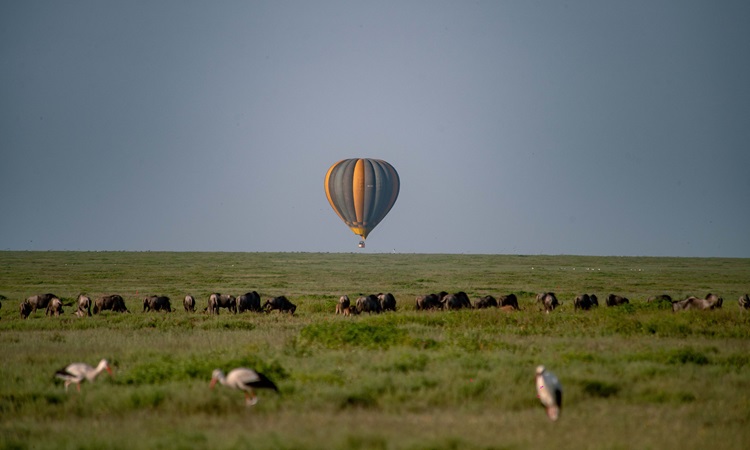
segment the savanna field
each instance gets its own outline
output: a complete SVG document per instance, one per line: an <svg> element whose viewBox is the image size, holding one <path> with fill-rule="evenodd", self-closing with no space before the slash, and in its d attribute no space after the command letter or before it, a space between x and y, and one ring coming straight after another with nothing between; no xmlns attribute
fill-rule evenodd
<svg viewBox="0 0 750 450"><path fill-rule="evenodd" d="M750 291L750 259L470 255L247 253L13 252L0 252L0 448L143 449L635 449L747 449L750 445L750 311L740 311L737 297ZM466 291L473 302L481 296L515 294L522 310L508 313L497 308L453 311L414 311L415 296L442 291ZM255 289L264 301L282 294L298 306L294 315L276 313L202 314L211 292L239 295ZM277 383L280 393L260 389L256 406L245 407L243 393L221 386L209 390L212 369L228 370L241 366L252 367ZM346 317L334 315L339 296L391 292L398 302L397 312ZM563 406L560 421L550 422L536 396L534 370L540 363L555 372L563 386ZM114 371L66 392L55 371L78 360L95 366L102 358L108 359ZM92 317L76 318L73 302L80 292L94 298L115 293L123 296L130 313L103 312ZM670 304L645 302L648 297L666 293L676 300L692 295L703 298L709 291L724 298L721 310L672 312ZM65 311L61 317L45 316L43 309L21 320L18 305L28 296L50 292L62 298ZM169 295L174 312L142 312L144 296ZM534 296L543 291L554 291L563 305L548 315L540 311ZM574 311L573 300L580 293L597 294L601 306L590 311ZM607 308L603 301L610 292L628 297L630 304ZM196 297L198 313L186 313L181 302L187 293Z"/></svg>

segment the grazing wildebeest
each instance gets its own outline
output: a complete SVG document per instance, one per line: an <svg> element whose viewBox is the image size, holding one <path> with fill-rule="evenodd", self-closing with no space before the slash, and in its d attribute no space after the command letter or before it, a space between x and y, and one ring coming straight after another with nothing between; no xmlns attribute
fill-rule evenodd
<svg viewBox="0 0 750 450"><path fill-rule="evenodd" d="M47 306L46 310L45 315L49 315L60 316L64 312L62 306L62 302L59 298L55 297L50 300Z"/></svg>
<svg viewBox="0 0 750 450"><path fill-rule="evenodd" d="M556 308L560 306L560 304L558 300L553 292L544 292L537 295L537 302L543 307L545 312L548 313Z"/></svg>
<svg viewBox="0 0 750 450"><path fill-rule="evenodd" d="M116 294L114 295L103 296L97 299L94 303L94 314L98 314L100 311L107 310L111 310L115 312L129 312L125 305L124 299L119 295Z"/></svg>
<svg viewBox="0 0 750 450"><path fill-rule="evenodd" d="M673 312L695 309L698 310L711 310L721 308L723 300L719 297L712 294L708 294L705 299L702 299L692 296L682 300L672 302L672 308Z"/></svg>
<svg viewBox="0 0 750 450"><path fill-rule="evenodd" d="M152 295L144 298L143 303L143 312L152 311L159 311L163 310L168 312L172 312L170 300L167 296L160 296Z"/></svg>
<svg viewBox="0 0 750 450"><path fill-rule="evenodd" d="M672 304L673 300L671 296L666 294L662 294L650 297L647 299L647 303L659 303L663 302Z"/></svg>
<svg viewBox="0 0 750 450"><path fill-rule="evenodd" d="M91 298L83 294L79 294L77 301L77 309L74 314L79 317L91 316L91 305L92 303Z"/></svg>
<svg viewBox="0 0 750 450"><path fill-rule="evenodd" d="M723 298L711 293L710 293L704 298L709 302L714 305L712 309L714 309L721 308L723 304Z"/></svg>
<svg viewBox="0 0 750 450"><path fill-rule="evenodd" d="M263 307L264 311L269 312L274 310L278 310L281 312L287 312L292 315L293 315L296 310L296 306L292 303L284 296L278 296L266 301Z"/></svg>
<svg viewBox="0 0 750 450"><path fill-rule="evenodd" d="M507 306L512 306L515 310L520 310L517 298L515 294L511 293L511 294L500 296L498 299L498 307Z"/></svg>
<svg viewBox="0 0 750 450"><path fill-rule="evenodd" d="M51 299L59 297L51 293L47 293L45 294L40 294L31 296L26 299L26 302L28 302L31 308L31 312L34 312L38 309L46 309Z"/></svg>
<svg viewBox="0 0 750 450"><path fill-rule="evenodd" d="M750 296L747 295L749 294L745 294L741 296L740 296L738 300L739 307L744 310L745 309L750 309Z"/></svg>
<svg viewBox="0 0 750 450"><path fill-rule="evenodd" d="M235 296L216 293L214 293L209 296L208 305L208 309L209 313L219 315L219 308L226 308L230 311L236 314L237 312L237 304Z"/></svg>
<svg viewBox="0 0 750 450"><path fill-rule="evenodd" d="M482 297L476 301L474 307L477 309L481 309L494 307L498 307L498 302L494 297L490 295L485 295L487 296Z"/></svg>
<svg viewBox="0 0 750 450"><path fill-rule="evenodd" d="M586 293L579 295L575 298L574 303L574 309L576 310L580 309L584 310L588 310L595 306L598 306L598 302L595 295L590 295Z"/></svg>
<svg viewBox="0 0 750 450"><path fill-rule="evenodd" d="M21 302L19 306L21 318L25 319L30 315L32 311L32 307L28 300L23 300L25 301Z"/></svg>
<svg viewBox="0 0 750 450"><path fill-rule="evenodd" d="M377 296L371 294L366 296L360 296L356 301L356 307L359 313L367 312L368 313L381 313L382 311L381 305L378 300Z"/></svg>
<svg viewBox="0 0 750 450"><path fill-rule="evenodd" d="M261 300L260 296L256 291L252 291L239 296L237 300L237 304L238 312L241 313L245 311L262 312L261 305Z"/></svg>
<svg viewBox="0 0 750 450"><path fill-rule="evenodd" d="M383 312L388 311L396 311L396 301L394 296L390 293L385 293L387 294L380 293L377 297Z"/></svg>
<svg viewBox="0 0 750 450"><path fill-rule="evenodd" d="M466 308L472 308L470 301L466 293L462 291L455 294L448 294L443 297L441 301L443 309L452 310Z"/></svg>
<svg viewBox="0 0 750 450"><path fill-rule="evenodd" d="M609 294L606 300L606 305L609 307L614 306L618 306L620 305L629 303L629 300L627 298L617 295L613 294Z"/></svg>
<svg viewBox="0 0 750 450"><path fill-rule="evenodd" d="M416 299L415 310L421 310L438 309L442 307L442 304L439 299L438 295L434 294L425 295L417 296Z"/></svg>
<svg viewBox="0 0 750 450"><path fill-rule="evenodd" d="M344 295L340 297L338 302L336 306L336 314L349 315L350 301L349 297L346 295Z"/></svg>
<svg viewBox="0 0 750 450"><path fill-rule="evenodd" d="M195 312L195 307L196 303L195 298L191 295L186 295L183 302L184 308L186 312Z"/></svg>

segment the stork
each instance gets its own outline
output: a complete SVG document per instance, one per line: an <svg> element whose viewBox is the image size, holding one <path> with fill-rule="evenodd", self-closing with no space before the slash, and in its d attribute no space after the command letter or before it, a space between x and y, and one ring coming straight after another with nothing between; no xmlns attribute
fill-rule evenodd
<svg viewBox="0 0 750 450"><path fill-rule="evenodd" d="M55 373L55 377L59 378L65 381L65 390L67 391L69 385L75 382L78 392L80 392L80 383L85 380L92 382L101 372L105 370L112 376L112 371L107 360L103 358L99 363L96 368L84 363L73 363L59 370Z"/></svg>
<svg viewBox="0 0 750 450"><path fill-rule="evenodd" d="M256 395L254 389L264 388L271 389L278 392L277 386L264 375L248 368L235 368L226 375L219 369L213 370L210 388L213 389L217 381L226 386L231 388L240 390L245 393L245 402L246 406L251 406L256 404L258 400Z"/></svg>
<svg viewBox="0 0 750 450"><path fill-rule="evenodd" d="M545 409L549 418L553 421L557 421L561 413L562 403L562 387L556 375L549 371L542 365L536 367L536 381L537 395Z"/></svg>

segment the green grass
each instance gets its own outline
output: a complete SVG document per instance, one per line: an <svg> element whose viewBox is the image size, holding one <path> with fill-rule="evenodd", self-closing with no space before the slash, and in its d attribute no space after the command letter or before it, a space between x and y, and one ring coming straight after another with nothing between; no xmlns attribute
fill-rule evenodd
<svg viewBox="0 0 750 450"><path fill-rule="evenodd" d="M553 256L64 252L0 252L0 448L261 448L302 449L745 448L750 439L750 314L739 311L736 299L750 289L750 259L628 258ZM47 317L39 310L25 321L19 318L18 305L24 297L52 291L70 304L80 291L94 297L116 293L125 297L130 314L107 313L78 319L68 305L62 318ZM298 306L296 314L187 314L180 302L188 292L196 297L201 311L210 292L238 294L256 290L266 299L283 294ZM522 310L508 315L496 309L443 312L414 312L414 296L439 291L466 291L473 300L482 295L517 294ZM261 391L257 406L245 408L242 394L219 386L207 389L212 369L250 366L274 379L281 392ZM533 382L534 367L543 363L558 375L565 389L561 421L550 424L539 404ZM338 296L393 292L399 305L396 313L343 317L333 315ZM110 359L115 372L67 393L53 378L54 371L75 360L96 364L100 358ZM712 292L725 297L723 310L673 314L667 305L646 304L648 296L666 293L676 298ZM629 297L631 305L580 312L573 310L573 297L582 292L598 294L601 303L609 292ZM141 313L143 296L151 294L169 295L175 313ZM539 311L533 298L540 291L555 291L564 306L548 315Z"/></svg>

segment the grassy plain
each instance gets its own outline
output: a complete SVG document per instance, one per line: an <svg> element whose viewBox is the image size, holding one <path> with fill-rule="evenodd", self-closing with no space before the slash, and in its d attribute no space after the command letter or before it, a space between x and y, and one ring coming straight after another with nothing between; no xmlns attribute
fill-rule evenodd
<svg viewBox="0 0 750 450"><path fill-rule="evenodd" d="M750 313L740 313L736 298L750 290L750 259L638 258L560 256L226 253L0 252L0 356L0 448L172 448L389 449L484 449L569 448L583 449L747 448L750 435ZM25 296L51 291L70 303L80 291L95 297L116 292L124 297L131 314L104 313L90 318L77 319L68 305L64 317L46 317L39 311L26 320L19 319L18 305ZM190 292L203 308L210 292L238 294L256 289L264 299L283 294L298 305L297 314L188 314L181 309L181 299ZM466 291L473 300L482 295L516 293L523 310L509 315L496 309L447 312L414 312L415 295L440 291ZM280 395L261 390L257 406L246 409L241 394L224 388L208 389L211 370L251 366L271 377L281 389ZM333 314L338 296L392 291L400 306L396 313L344 318ZM550 423L539 405L533 383L534 366L544 364L558 375L565 389L561 421ZM73 361L94 363L108 357L116 373L83 386L80 395L53 381L54 371ZM724 297L723 310L673 314L666 305L646 304L647 297L665 292L675 298L712 292ZM632 300L628 306L575 313L571 299L581 292L624 295ZM172 313L141 313L141 300L147 294L169 295L177 310ZM539 312L533 298L540 291L556 291L564 306L549 315Z"/></svg>

